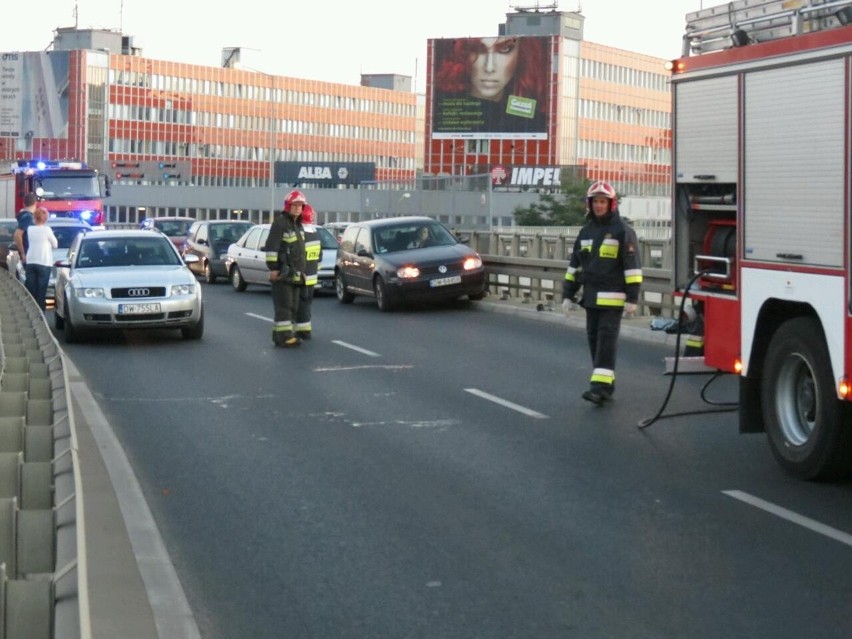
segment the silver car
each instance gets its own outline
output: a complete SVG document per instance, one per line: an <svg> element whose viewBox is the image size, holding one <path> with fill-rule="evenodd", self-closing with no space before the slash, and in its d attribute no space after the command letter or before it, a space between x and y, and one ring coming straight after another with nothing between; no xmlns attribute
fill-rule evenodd
<svg viewBox="0 0 852 639"><path fill-rule="evenodd" d="M141 230L92 231L75 239L66 258L57 263L55 325L58 330L63 330L66 343L78 340L81 332L90 330L172 328L179 329L185 339L198 340L203 336L204 324L201 286L185 263L198 260L196 256L181 257L172 243L165 235Z"/></svg>
<svg viewBox="0 0 852 639"><path fill-rule="evenodd" d="M270 228L270 224L259 224L252 227L235 243L230 245L225 262L228 277L234 289L239 292L245 291L248 285L257 285L270 286L264 248ZM335 277L334 272L338 243L332 233L322 226L315 227L319 236L321 247L321 255L318 267L318 282L314 290L315 294L321 291L335 294Z"/></svg>

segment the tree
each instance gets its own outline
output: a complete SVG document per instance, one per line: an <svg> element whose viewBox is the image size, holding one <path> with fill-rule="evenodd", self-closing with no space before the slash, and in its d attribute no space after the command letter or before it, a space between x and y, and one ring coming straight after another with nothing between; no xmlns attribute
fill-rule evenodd
<svg viewBox="0 0 852 639"><path fill-rule="evenodd" d="M570 174L562 179L561 192L557 194L546 193L541 195L539 202L535 203L528 207L518 207L513 211L517 226L579 226L585 223L586 206L585 195L592 181Z"/></svg>

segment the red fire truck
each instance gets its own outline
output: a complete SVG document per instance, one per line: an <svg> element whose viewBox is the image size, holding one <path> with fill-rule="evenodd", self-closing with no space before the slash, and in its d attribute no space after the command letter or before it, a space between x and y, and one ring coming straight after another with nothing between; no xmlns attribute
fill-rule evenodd
<svg viewBox="0 0 852 639"><path fill-rule="evenodd" d="M804 0L739 0L687 14L682 57L672 62L673 124L673 231L675 285L703 325L703 348L693 365L739 375L739 431L766 433L773 455L790 473L806 479L831 479L852 473L852 276L852 223L852 109L852 10L852 1Z"/></svg>
<svg viewBox="0 0 852 639"><path fill-rule="evenodd" d="M87 167L85 163L77 161L15 160L5 164L0 175L0 180L13 184L14 201L7 202L7 217L13 217L23 206L23 198L28 193L35 193L39 199L39 205L47 210L51 217L75 217L87 222L94 227L102 227L104 223L103 198L109 196L109 184L106 176L100 175L98 171Z"/></svg>

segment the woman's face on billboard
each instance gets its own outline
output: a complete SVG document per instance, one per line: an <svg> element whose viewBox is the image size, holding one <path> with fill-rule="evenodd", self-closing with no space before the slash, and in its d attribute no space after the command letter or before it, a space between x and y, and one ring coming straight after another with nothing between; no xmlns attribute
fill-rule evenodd
<svg viewBox="0 0 852 639"><path fill-rule="evenodd" d="M470 93L474 97L485 100L497 101L503 98L505 90L515 73L518 55L517 38L513 37L483 38L479 40L476 50L469 54L471 85Z"/></svg>

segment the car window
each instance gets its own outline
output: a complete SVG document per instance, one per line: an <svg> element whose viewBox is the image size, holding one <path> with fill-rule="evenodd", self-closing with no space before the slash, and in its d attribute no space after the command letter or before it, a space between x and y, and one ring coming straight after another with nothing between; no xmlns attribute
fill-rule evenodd
<svg viewBox="0 0 852 639"><path fill-rule="evenodd" d="M260 239L258 245L258 250L265 250L267 240L270 230L269 228L263 228L261 234Z"/></svg>
<svg viewBox="0 0 852 639"><path fill-rule="evenodd" d="M322 227L317 227L317 231L319 235L320 240L322 249L331 249L336 250L338 247L338 243L336 239L332 233L326 229Z"/></svg>
<svg viewBox="0 0 852 639"><path fill-rule="evenodd" d="M88 232L89 229L81 226L63 226L59 227L53 226L51 228L57 240L57 248L62 249L69 249L74 239L78 234Z"/></svg>
<svg viewBox="0 0 852 639"><path fill-rule="evenodd" d="M202 223L197 230L195 240L197 242L207 241L208 237L208 225Z"/></svg>
<svg viewBox="0 0 852 639"><path fill-rule="evenodd" d="M157 228L166 235L170 237L176 237L185 235L187 233L189 226L189 222L177 220L160 220L154 223Z"/></svg>
<svg viewBox="0 0 852 639"><path fill-rule="evenodd" d="M366 228L362 228L358 234L355 243L355 253L358 254L364 252L369 254L372 253L372 240L370 230Z"/></svg>
<svg viewBox="0 0 852 639"><path fill-rule="evenodd" d="M258 241L261 233L261 229L259 228L253 228L243 239L242 245L246 248L250 250L256 250L258 245Z"/></svg>
<svg viewBox="0 0 852 639"><path fill-rule="evenodd" d="M360 227L351 226L344 230L340 246L343 251L351 253L354 252L355 241L357 237Z"/></svg>

